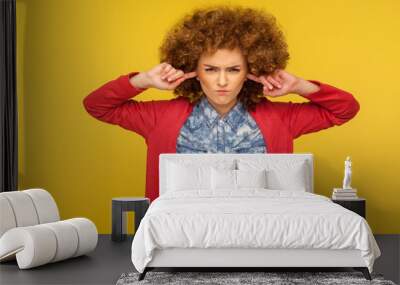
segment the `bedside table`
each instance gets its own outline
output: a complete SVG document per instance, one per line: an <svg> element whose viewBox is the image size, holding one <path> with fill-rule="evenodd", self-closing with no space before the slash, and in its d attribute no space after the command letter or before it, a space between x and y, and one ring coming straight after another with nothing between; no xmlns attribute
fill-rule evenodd
<svg viewBox="0 0 400 285"><path fill-rule="evenodd" d="M338 204L345 208L350 210L358 214L364 218L366 218L366 202L365 198L359 198L352 200L346 200L334 199L330 198L333 202Z"/></svg>
<svg viewBox="0 0 400 285"><path fill-rule="evenodd" d="M112 233L111 237L112 241L122 241L126 239L126 211L134 211L135 215L135 234L140 223L146 212L150 204L150 200L148 198L140 197L122 197L118 198L112 198Z"/></svg>

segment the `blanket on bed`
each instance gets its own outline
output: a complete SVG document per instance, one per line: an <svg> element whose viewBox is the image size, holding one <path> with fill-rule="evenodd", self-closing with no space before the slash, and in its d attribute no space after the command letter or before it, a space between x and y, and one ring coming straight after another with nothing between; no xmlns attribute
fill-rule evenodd
<svg viewBox="0 0 400 285"><path fill-rule="evenodd" d="M154 249L173 248L254 248L332 249L358 249L371 273L374 261L381 254L371 230L365 219L333 202L327 197L307 192L258 189L242 189L238 191L227 191L210 192L204 191L183 191L166 193L153 201L136 232L132 245L132 263L140 273L152 259Z"/></svg>

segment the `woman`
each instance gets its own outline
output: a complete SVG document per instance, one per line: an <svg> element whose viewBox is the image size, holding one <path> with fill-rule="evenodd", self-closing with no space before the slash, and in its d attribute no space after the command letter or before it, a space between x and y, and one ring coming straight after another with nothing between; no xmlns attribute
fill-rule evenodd
<svg viewBox="0 0 400 285"><path fill-rule="evenodd" d="M131 72L107 83L90 93L84 100L84 106L91 115L102 121L120 126L143 136L147 144L146 195L151 201L158 197L158 158L160 153L205 153L209 152L252 153L293 153L293 140L303 134L314 132L344 123L354 117L359 109L359 104L351 94L329 85L313 80L305 80L284 70L289 57L284 37L277 25L274 17L262 11L246 8L220 7L196 10L176 24L167 35L161 47L161 63L146 72ZM177 99L139 102L130 99L149 88L154 88L162 90L174 90ZM308 99L307 103L271 102L266 96L276 97L285 95L290 93L297 94Z"/></svg>

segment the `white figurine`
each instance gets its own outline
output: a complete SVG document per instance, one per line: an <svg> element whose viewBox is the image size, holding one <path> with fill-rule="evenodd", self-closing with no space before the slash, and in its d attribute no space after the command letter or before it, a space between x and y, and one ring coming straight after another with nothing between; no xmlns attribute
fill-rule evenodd
<svg viewBox="0 0 400 285"><path fill-rule="evenodd" d="M351 179L352 171L351 166L352 168L352 163L350 158L348 155L345 162L344 176L343 185L343 189L352 189L351 184Z"/></svg>

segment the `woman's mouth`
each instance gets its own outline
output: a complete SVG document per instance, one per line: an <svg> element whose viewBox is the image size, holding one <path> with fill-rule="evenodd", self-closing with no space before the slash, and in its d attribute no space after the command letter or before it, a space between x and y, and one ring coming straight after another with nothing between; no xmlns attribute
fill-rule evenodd
<svg viewBox="0 0 400 285"><path fill-rule="evenodd" d="M230 91L226 90L217 90L217 93L220 95L225 95Z"/></svg>

